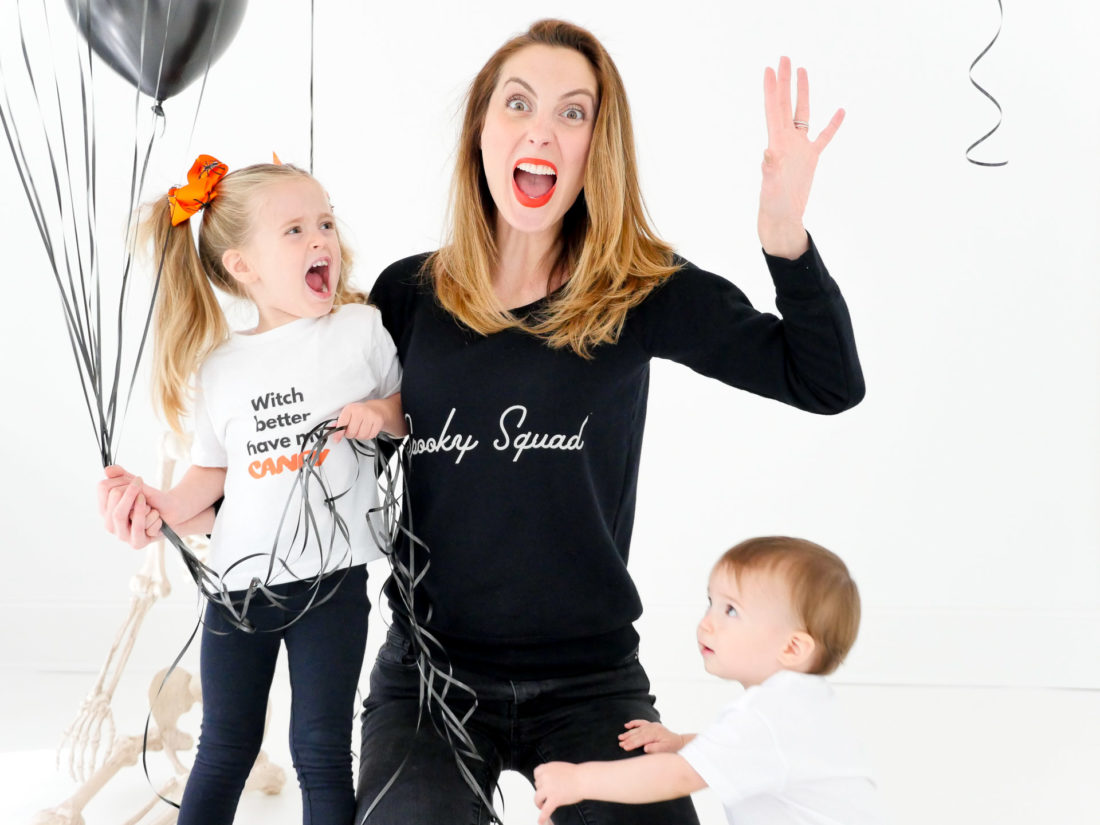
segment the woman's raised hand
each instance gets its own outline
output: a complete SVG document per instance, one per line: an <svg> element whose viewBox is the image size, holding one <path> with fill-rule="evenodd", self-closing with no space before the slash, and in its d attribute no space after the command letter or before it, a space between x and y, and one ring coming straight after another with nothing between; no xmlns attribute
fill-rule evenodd
<svg viewBox="0 0 1100 825"><path fill-rule="evenodd" d="M792 112L791 99L791 64L789 58L781 57L777 72L770 67L765 70L764 95L768 142L762 166L763 173L758 220L758 232L763 249L770 254L793 259L804 253L808 247L808 240L802 222L819 156L832 139L844 118L844 109L838 109L828 124L813 141L808 134L810 112L808 75L804 68L797 69L797 98Z"/></svg>

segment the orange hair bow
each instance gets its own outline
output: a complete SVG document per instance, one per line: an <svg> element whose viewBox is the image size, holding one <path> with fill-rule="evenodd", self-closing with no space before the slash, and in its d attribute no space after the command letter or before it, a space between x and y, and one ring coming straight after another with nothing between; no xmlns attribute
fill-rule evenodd
<svg viewBox="0 0 1100 825"><path fill-rule="evenodd" d="M228 172L228 167L211 155L199 155L187 175L188 181L186 185L171 188L168 193L168 198L171 208L171 223L175 226L186 221L194 214L209 204L217 194L216 189L217 184Z"/></svg>

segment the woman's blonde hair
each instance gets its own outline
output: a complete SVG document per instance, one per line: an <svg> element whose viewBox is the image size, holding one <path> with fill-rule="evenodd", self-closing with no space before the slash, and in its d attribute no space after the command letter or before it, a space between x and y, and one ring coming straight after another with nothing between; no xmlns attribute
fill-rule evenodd
<svg viewBox="0 0 1100 825"><path fill-rule="evenodd" d="M261 188L290 180L314 179L308 172L289 164L257 164L229 173L217 184L216 195L202 212L197 250L187 221L173 227L169 202L166 196L144 207L145 216L139 226L139 239L152 242L158 282L153 319L153 396L172 429L182 431L181 418L189 407L189 390L192 378L207 355L230 336L228 324L213 287L235 297L249 298L242 286L223 268L222 254L245 243L252 230ZM353 257L341 239L341 273L335 292L334 305L364 302L365 296L347 286Z"/></svg>
<svg viewBox="0 0 1100 825"><path fill-rule="evenodd" d="M554 349L568 347L588 358L594 345L616 342L630 309L675 271L671 247L658 238L648 222L639 185L629 106L619 71L600 42L587 30L560 20L541 20L497 50L473 80L468 93L451 192L451 228L447 244L427 259L425 270L432 278L439 303L450 313L473 330L485 335L517 327L544 338ZM574 49L587 59L596 77L598 102L582 192L563 218L560 251L551 271L568 274L568 281L543 312L530 319L518 318L501 306L492 288L491 273L496 262L495 223L496 211L483 170L480 139L490 98L498 83L502 66L513 55L532 44Z"/></svg>

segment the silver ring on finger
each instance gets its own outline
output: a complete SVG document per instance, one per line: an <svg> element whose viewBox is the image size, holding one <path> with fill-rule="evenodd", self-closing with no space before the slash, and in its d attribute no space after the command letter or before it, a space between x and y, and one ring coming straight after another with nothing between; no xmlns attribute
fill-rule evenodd
<svg viewBox="0 0 1100 825"><path fill-rule="evenodd" d="M794 120L793 123L795 128L798 129L808 130L809 125L808 122L800 120Z"/></svg>

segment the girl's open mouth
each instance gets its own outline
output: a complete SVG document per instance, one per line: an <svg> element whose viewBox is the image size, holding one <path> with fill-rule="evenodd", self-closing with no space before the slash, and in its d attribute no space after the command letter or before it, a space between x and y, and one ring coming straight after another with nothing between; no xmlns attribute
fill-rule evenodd
<svg viewBox="0 0 1100 825"><path fill-rule="evenodd" d="M305 279L307 285L315 295L326 298L330 296L329 277L330 268L328 259L321 259L314 263L309 269L306 274Z"/></svg>
<svg viewBox="0 0 1100 825"><path fill-rule="evenodd" d="M521 158L516 164L513 171L513 191L520 204L527 207L535 208L543 206L551 199L556 185L557 171L556 167L548 161L535 158Z"/></svg>

